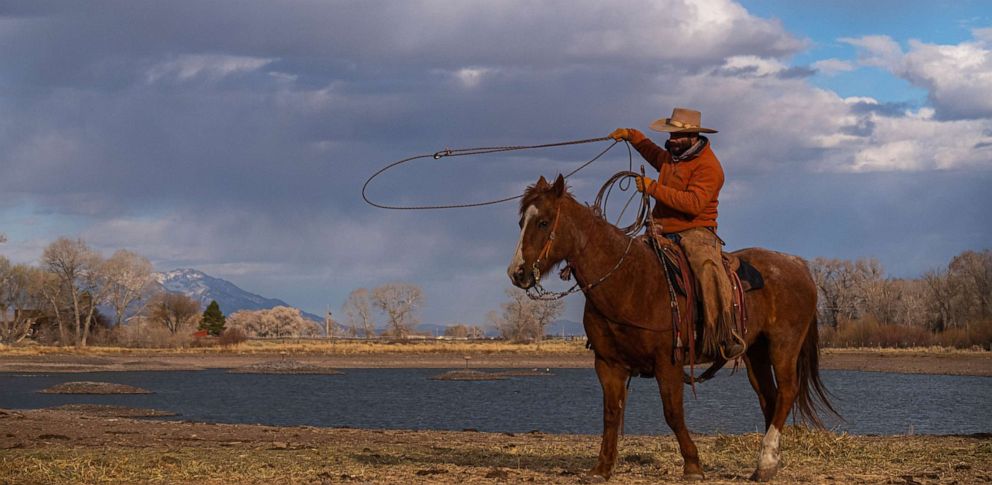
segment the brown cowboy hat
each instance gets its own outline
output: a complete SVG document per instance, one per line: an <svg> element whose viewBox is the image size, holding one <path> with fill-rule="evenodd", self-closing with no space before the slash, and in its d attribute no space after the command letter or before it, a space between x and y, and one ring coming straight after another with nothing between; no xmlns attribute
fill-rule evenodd
<svg viewBox="0 0 992 485"><path fill-rule="evenodd" d="M700 126L701 114L699 111L683 108L675 108L670 118L664 118L657 120L648 127L654 131L672 133L717 133L717 131L709 128L704 128Z"/></svg>

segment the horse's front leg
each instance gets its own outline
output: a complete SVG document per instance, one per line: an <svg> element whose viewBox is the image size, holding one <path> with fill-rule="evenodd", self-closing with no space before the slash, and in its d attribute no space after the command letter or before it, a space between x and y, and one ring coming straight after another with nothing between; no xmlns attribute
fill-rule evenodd
<svg viewBox="0 0 992 485"><path fill-rule="evenodd" d="M684 460L684 478L691 480L703 479L704 475L699 461L697 449L689 434L684 418L683 397L683 370L681 366L673 365L669 362L665 362L658 365L656 375L661 395L666 422L675 434Z"/></svg>
<svg viewBox="0 0 992 485"><path fill-rule="evenodd" d="M588 474L596 475L609 479L617 458L618 435L623 422L623 416L627 394L625 385L630 372L625 368L615 364L610 364L598 357L595 362L595 367L603 392L603 430L601 446L597 464Z"/></svg>

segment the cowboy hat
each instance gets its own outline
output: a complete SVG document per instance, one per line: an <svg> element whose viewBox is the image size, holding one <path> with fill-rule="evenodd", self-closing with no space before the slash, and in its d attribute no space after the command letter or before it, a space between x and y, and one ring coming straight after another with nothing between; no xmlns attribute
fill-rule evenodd
<svg viewBox="0 0 992 485"><path fill-rule="evenodd" d="M717 130L700 127L701 112L684 108L674 108L673 112L670 118L663 118L655 121L648 127L655 131L673 133L717 133Z"/></svg>

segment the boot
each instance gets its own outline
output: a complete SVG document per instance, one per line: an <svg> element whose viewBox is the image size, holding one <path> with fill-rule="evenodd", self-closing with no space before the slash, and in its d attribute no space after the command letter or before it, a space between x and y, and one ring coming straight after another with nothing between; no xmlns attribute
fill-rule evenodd
<svg viewBox="0 0 992 485"><path fill-rule="evenodd" d="M735 330L731 330L729 338L720 344L720 353L723 358L728 361L736 359L742 356L747 351L747 345L745 340L739 336Z"/></svg>

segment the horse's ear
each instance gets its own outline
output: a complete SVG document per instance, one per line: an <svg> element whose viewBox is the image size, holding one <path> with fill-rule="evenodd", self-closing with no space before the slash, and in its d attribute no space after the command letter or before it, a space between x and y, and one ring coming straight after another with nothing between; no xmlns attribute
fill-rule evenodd
<svg viewBox="0 0 992 485"><path fill-rule="evenodd" d="M548 188L549 186L548 182L546 180L542 175L537 182L535 186L535 188L543 190Z"/></svg>
<svg viewBox="0 0 992 485"><path fill-rule="evenodd" d="M564 194L565 190L565 180L563 176L559 174L552 187L553 191L556 196L560 196Z"/></svg>

